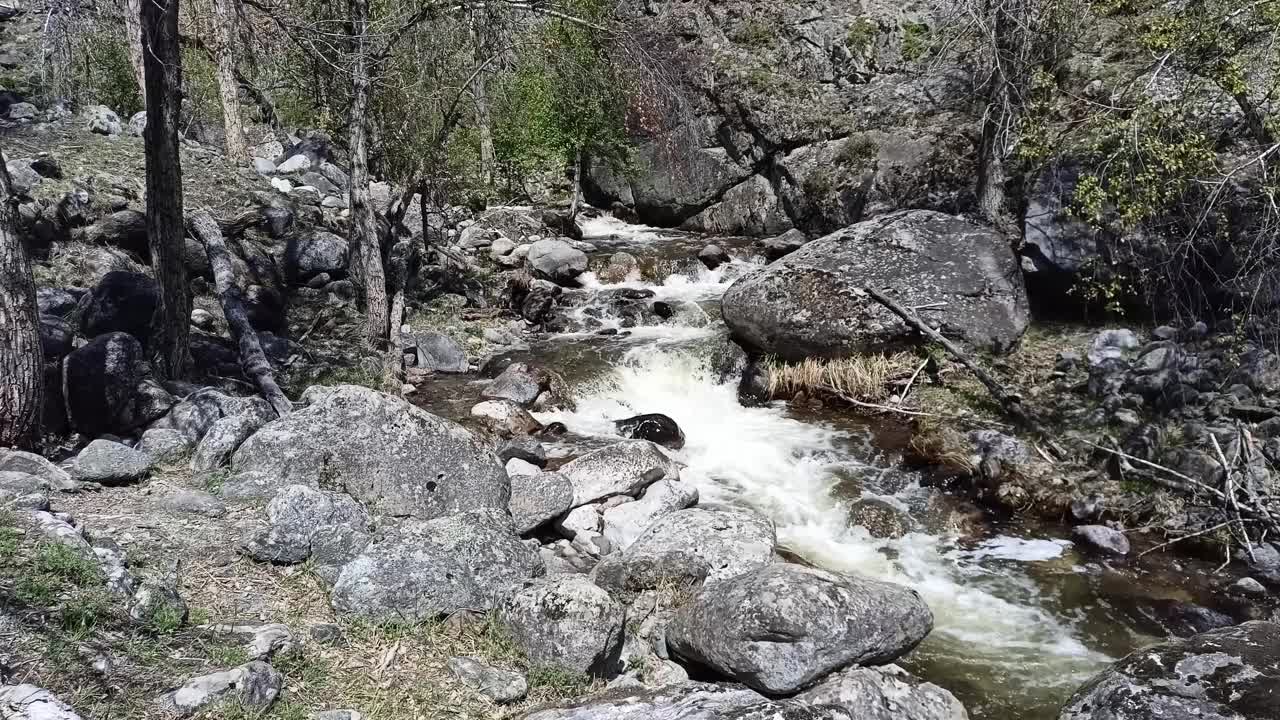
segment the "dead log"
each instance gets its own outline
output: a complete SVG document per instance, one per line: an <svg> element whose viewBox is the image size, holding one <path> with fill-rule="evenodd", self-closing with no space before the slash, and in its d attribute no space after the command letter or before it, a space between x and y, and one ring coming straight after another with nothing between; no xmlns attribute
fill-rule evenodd
<svg viewBox="0 0 1280 720"><path fill-rule="evenodd" d="M291 411L292 405L276 382L273 372L245 310L243 292L235 283L232 258L216 220L204 209L188 214L187 223L189 233L204 245L214 274L216 290L233 339L237 344L243 372L253 382L278 415L283 416Z"/></svg>
<svg viewBox="0 0 1280 720"><path fill-rule="evenodd" d="M959 362L974 374L1008 415L1028 429L1041 433L1039 425L1022 404L1020 396L1007 390L1006 385L999 382L988 373L957 346L910 311L876 289L864 286L864 291L873 299L896 315L909 325L939 344Z"/></svg>

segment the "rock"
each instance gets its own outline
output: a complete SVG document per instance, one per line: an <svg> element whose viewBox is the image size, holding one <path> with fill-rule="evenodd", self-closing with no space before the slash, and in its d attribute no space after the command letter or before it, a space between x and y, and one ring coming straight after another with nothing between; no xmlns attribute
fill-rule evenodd
<svg viewBox="0 0 1280 720"><path fill-rule="evenodd" d="M134 113L130 118L128 126L128 131L131 136L143 137L147 123L147 115L145 110Z"/></svg>
<svg viewBox="0 0 1280 720"><path fill-rule="evenodd" d="M298 233L290 237L285 247L284 264L285 273L291 282L300 284L322 273L326 274L335 280L345 278L347 273L348 245L346 240L332 233L318 230L307 234Z"/></svg>
<svg viewBox="0 0 1280 720"><path fill-rule="evenodd" d="M614 688L599 695L566 701L552 708L542 709L525 716L526 720L863 720L838 708L826 707L817 708L801 703L770 699L742 686L699 683L686 683L677 685L654 688L627 686ZM916 720L904 717L900 720Z"/></svg>
<svg viewBox="0 0 1280 720"><path fill-rule="evenodd" d="M72 351L75 331L71 323L64 318L48 315L39 315L39 333L42 352L46 363L59 360L67 355Z"/></svg>
<svg viewBox="0 0 1280 720"><path fill-rule="evenodd" d="M24 120L32 120L38 115L38 109L34 104L27 102L17 102L8 106L8 118L15 121Z"/></svg>
<svg viewBox="0 0 1280 720"><path fill-rule="evenodd" d="M159 291L155 281L143 274L121 271L114 271L106 274L90 293L85 303L81 316L81 329L84 336L91 339L106 333L123 332L130 334L144 346L149 342L154 314L159 302Z"/></svg>
<svg viewBox="0 0 1280 720"><path fill-rule="evenodd" d="M532 475L540 473L540 467L519 458L511 458L506 462L505 469L509 476Z"/></svg>
<svg viewBox="0 0 1280 720"><path fill-rule="evenodd" d="M18 196L31 197L34 190L42 183L43 179L40 174L30 167L29 160L23 159L7 161L6 166L10 176L12 189Z"/></svg>
<svg viewBox="0 0 1280 720"><path fill-rule="evenodd" d="M367 547L371 532L371 524L366 510L346 494L319 490L299 485L293 485L281 489L272 499L266 508L267 526L250 533L241 542L240 551L258 561L279 564L295 564L311 560L319 575L332 581L342 566L356 557Z"/></svg>
<svg viewBox="0 0 1280 720"><path fill-rule="evenodd" d="M576 575L565 575L527 583L504 603L499 611L499 619L509 630L514 641L533 663L561 667L572 671L607 677L616 667L622 649L624 611L607 593L584 577Z"/></svg>
<svg viewBox="0 0 1280 720"><path fill-rule="evenodd" d="M467 373L471 369L466 353L458 343L448 336L437 332L427 331L408 334L404 335L404 353L415 355L415 367L430 371L448 373Z"/></svg>
<svg viewBox="0 0 1280 720"><path fill-rule="evenodd" d="M634 255L624 252L617 252L610 256L608 264L597 272L600 282L612 284L624 282L630 277L639 277L639 262Z"/></svg>
<svg viewBox="0 0 1280 720"><path fill-rule="evenodd" d="M563 286L572 286L576 284L576 278L588 269L588 259L585 253L576 249L569 243L558 240L545 239L531 244L526 260L535 275Z"/></svg>
<svg viewBox="0 0 1280 720"><path fill-rule="evenodd" d="M204 491L183 489L178 489L160 498L159 502L162 507L174 513L200 515L213 518L223 517L227 512L226 507L219 499Z"/></svg>
<svg viewBox="0 0 1280 720"><path fill-rule="evenodd" d="M493 400L508 400L524 407L530 407L544 387L545 383L535 370L524 363L512 363L488 386L481 393L482 398Z"/></svg>
<svg viewBox="0 0 1280 720"><path fill-rule="evenodd" d="M66 318L77 309L80 296L62 288L38 288L37 293L37 303L40 314ZM78 291L81 295L84 291Z"/></svg>
<svg viewBox="0 0 1280 720"><path fill-rule="evenodd" d="M526 410L516 403L506 400L495 400L478 403L470 411L471 416L502 437L512 437L537 433L542 429L542 425Z"/></svg>
<svg viewBox="0 0 1280 720"><path fill-rule="evenodd" d="M364 553L343 567L333 590L333 606L340 611L371 619L423 620L446 615L462 609L493 608L521 581L542 574L543 568L538 554L518 538L511 518L504 510L482 509L428 521L408 521L395 528L387 536L364 549Z"/></svg>
<svg viewBox="0 0 1280 720"><path fill-rule="evenodd" d="M519 701L526 696L528 688L524 676L517 672L491 667L474 658L466 657L452 657L446 662L446 666L452 675L464 684L478 691L498 704L504 704Z"/></svg>
<svg viewBox="0 0 1280 720"><path fill-rule="evenodd" d="M301 173L310 170L312 166L312 160L303 154L297 154L290 157L277 164L276 168L276 172L281 175Z"/></svg>
<svg viewBox="0 0 1280 720"><path fill-rule="evenodd" d="M190 468L193 473L201 473L210 471L227 464L239 446L265 424L264 418L252 415L243 415L222 418L214 423L200 441L190 461Z"/></svg>
<svg viewBox="0 0 1280 720"><path fill-rule="evenodd" d="M1080 219L1071 209L1080 174L1080 167L1073 164L1054 164L1042 172L1029 194L1025 214L1025 242L1022 251L1032 274L1074 276L1098 256L1097 229Z"/></svg>
<svg viewBox="0 0 1280 720"><path fill-rule="evenodd" d="M837 706L847 711L858 720L968 720L969 716L962 704L947 690L914 677L896 665L886 665L881 667L852 668L832 674L813 687L797 695L793 700L815 706Z"/></svg>
<svg viewBox="0 0 1280 720"><path fill-rule="evenodd" d="M144 580L133 593L127 604L129 617L136 622L166 630L171 632L186 624L189 618L188 606L176 588L176 578L171 575L151 577Z"/></svg>
<svg viewBox="0 0 1280 720"><path fill-rule="evenodd" d="M723 297L722 313L734 336L761 352L774 354L786 360L801 360L807 357L847 357L861 352L909 342L915 331L863 292L863 287L891 288L898 303L908 306L947 301L947 312L939 317L941 334L987 351L1006 352L1014 347L1029 322L1029 309L1017 262L1002 235L941 213L911 209L878 217L809 243L800 250L737 281Z"/></svg>
<svg viewBox="0 0 1280 720"><path fill-rule="evenodd" d="M905 587L864 578L836 574L792 564L777 564L719 583L712 592L704 590L695 601L679 610L666 630L668 646L676 655L765 693L791 694L829 673L854 664L885 664L914 648L932 629L933 615L916 592Z"/></svg>
<svg viewBox="0 0 1280 720"><path fill-rule="evenodd" d="M81 720L80 716L68 705L43 688L28 684L19 684L9 685L0 685L0 710L3 710L6 720Z"/></svg>
<svg viewBox="0 0 1280 720"><path fill-rule="evenodd" d="M27 509L45 511L49 509L48 497L49 483L35 476L20 472L0 471L0 508L21 509Z"/></svg>
<svg viewBox="0 0 1280 720"><path fill-rule="evenodd" d="M1106 526L1098 525L1084 525L1073 528L1073 538L1092 551L1106 555L1123 556L1129 554L1130 544L1124 533Z"/></svg>
<svg viewBox="0 0 1280 720"><path fill-rule="evenodd" d="M633 495L662 478L679 479L678 466L653 443L642 440L626 440L581 456L558 469L574 485L574 507L616 495Z"/></svg>
<svg viewBox="0 0 1280 720"><path fill-rule="evenodd" d="M773 524L766 518L752 511L740 508L723 507L719 508L691 508L670 513L651 525L624 553L627 562L637 562L645 558L658 558L674 551L687 551L704 560L708 565L707 582L712 583L729 579L773 563L776 540Z"/></svg>
<svg viewBox="0 0 1280 720"><path fill-rule="evenodd" d="M252 167L257 174L267 176L274 175L277 171L277 167L270 159L259 157L254 157L251 161Z"/></svg>
<svg viewBox="0 0 1280 720"><path fill-rule="evenodd" d="M697 257L702 264L710 270L714 270L720 266L731 261L730 255L719 246L714 244L708 244L699 252Z"/></svg>
<svg viewBox="0 0 1280 720"><path fill-rule="evenodd" d="M637 594L662 588L673 589L693 594L702 586L710 570L708 562L691 550L672 550L639 555L624 553L612 554L602 559L591 572L591 578L599 586L607 590L622 602L630 604Z"/></svg>
<svg viewBox="0 0 1280 720"><path fill-rule="evenodd" d="M1247 563L1253 573L1265 583L1276 586L1280 586L1280 546L1273 542L1255 545L1252 553L1243 553Z"/></svg>
<svg viewBox="0 0 1280 720"><path fill-rule="evenodd" d="M225 701L233 701L246 710L263 713L274 704L283 686L283 677L265 662L255 661L232 669L189 679L180 687L162 696L158 703L167 711L182 717L190 716L208 705Z"/></svg>
<svg viewBox="0 0 1280 720"><path fill-rule="evenodd" d="M20 473L36 477L49 488L59 490L73 490L78 488L78 484L71 477L69 473L43 457L30 452L0 448L0 472Z"/></svg>
<svg viewBox="0 0 1280 720"><path fill-rule="evenodd" d="M514 251L516 244L511 240L503 236L500 236L492 241L490 248L490 254L494 257L501 257L509 255Z"/></svg>
<svg viewBox="0 0 1280 720"><path fill-rule="evenodd" d="M1275 698L1280 669L1280 624L1254 621L1144 648L1115 663L1080 688L1065 705L1059 720L1121 720L1235 718L1242 720L1269 720L1275 717Z"/></svg>
<svg viewBox="0 0 1280 720"><path fill-rule="evenodd" d="M52 179L59 179L63 178L63 172L61 164L55 156L46 153L40 155L32 160L29 167L42 177Z"/></svg>
<svg viewBox="0 0 1280 720"><path fill-rule="evenodd" d="M145 215L140 211L129 209L121 209L103 217L89 227L85 229L83 239L86 243L107 246L121 250L144 262L150 262L150 249L146 226ZM109 256L101 265L109 268L111 264L121 264L118 254L113 257ZM146 284L143 280L135 281Z"/></svg>
<svg viewBox="0 0 1280 720"><path fill-rule="evenodd" d="M294 484L343 490L378 514L432 518L485 507L505 510L509 500L509 481L497 457L474 436L460 426L419 409L401 399L358 386L345 385L329 388L316 386L303 393L308 406L267 424L241 445L232 458L233 476L224 485L224 494L253 497L274 494L275 489Z"/></svg>
<svg viewBox="0 0 1280 720"><path fill-rule="evenodd" d="M613 422L618 434L628 438L646 440L671 449L677 450L682 449L685 443L685 437L683 432L675 421L668 416L661 414L644 414Z"/></svg>
<svg viewBox="0 0 1280 720"><path fill-rule="evenodd" d="M1232 589L1239 593L1250 596L1265 596L1268 590L1256 579L1249 577L1243 577L1231 585Z"/></svg>
<svg viewBox="0 0 1280 720"><path fill-rule="evenodd" d="M562 474L551 472L540 472L535 474L511 476L511 496L509 507L517 533L522 535L527 534L569 511L573 500L573 486Z"/></svg>
<svg viewBox="0 0 1280 720"><path fill-rule="evenodd" d="M545 468L547 461L545 450L539 441L527 435L514 435L501 446L498 452L498 457L506 463L516 458L537 468Z"/></svg>
<svg viewBox="0 0 1280 720"><path fill-rule="evenodd" d="M775 237L759 241L755 244L765 257L767 262L773 262L800 249L809 242L804 233L795 229L791 229Z"/></svg>
<svg viewBox="0 0 1280 720"><path fill-rule="evenodd" d="M1086 356L1090 367L1102 366L1106 361L1123 359L1127 351L1133 350L1139 347L1141 343L1133 331L1126 329L1112 329L1100 332L1092 339Z"/></svg>
<svg viewBox="0 0 1280 720"><path fill-rule="evenodd" d="M915 524L909 513L886 500L878 498L864 498L854 502L849 511L850 525L860 526L866 529L872 537L894 539L902 537L914 529Z"/></svg>
<svg viewBox="0 0 1280 720"><path fill-rule="evenodd" d="M661 480L647 488L640 499L606 509L602 515L602 532L616 549L625 550L659 518L672 512L693 506L698 502L698 491L693 485L676 480Z"/></svg>
<svg viewBox="0 0 1280 720"><path fill-rule="evenodd" d="M123 130L120 118L109 108L102 105L94 105L86 108L83 113L86 129L90 132L108 136L119 136Z"/></svg>
<svg viewBox="0 0 1280 720"><path fill-rule="evenodd" d="M144 453L116 442L99 439L91 442L77 455L71 469L71 475L76 481L99 483L105 485L122 485L146 479L154 464L152 458Z"/></svg>
<svg viewBox="0 0 1280 720"><path fill-rule="evenodd" d="M173 406L167 415L151 425L153 429L162 428L175 430L183 434L194 447L223 415L223 404L230 399L216 390L208 389L191 394Z"/></svg>
<svg viewBox="0 0 1280 720"><path fill-rule="evenodd" d="M283 655L293 651L297 646L294 641L292 632L287 625L279 624L268 624L255 627L251 626L243 628L246 634L250 634L251 638L247 644L246 653L251 660L259 660L266 661L278 654Z"/></svg>
<svg viewBox="0 0 1280 720"><path fill-rule="evenodd" d="M564 537L571 540L577 537L579 533L599 534L602 528L602 506L597 503L578 507L565 514L555 524L556 530Z"/></svg>

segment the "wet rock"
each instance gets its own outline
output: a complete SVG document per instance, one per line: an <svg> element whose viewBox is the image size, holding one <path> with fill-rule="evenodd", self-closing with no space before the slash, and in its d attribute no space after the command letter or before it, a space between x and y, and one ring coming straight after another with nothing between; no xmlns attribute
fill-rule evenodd
<svg viewBox="0 0 1280 720"><path fill-rule="evenodd" d="M1130 552L1130 544L1123 532L1101 525L1084 525L1073 528L1073 538L1091 551L1105 555L1124 556Z"/></svg>
<svg viewBox="0 0 1280 720"><path fill-rule="evenodd" d="M507 400L524 407L530 407L543 389L545 383L536 371L524 363L512 363L488 386L481 392L481 397L490 400Z"/></svg>
<svg viewBox="0 0 1280 720"><path fill-rule="evenodd" d="M106 274L86 298L81 316L81 331L86 338L94 338L105 333L124 332L131 335L144 345L149 341L154 314L159 301L158 288L154 280L142 274L122 271L113 271Z"/></svg>
<svg viewBox="0 0 1280 720"><path fill-rule="evenodd" d="M638 277L639 269L639 262L635 256L626 252L617 252L610 256L608 264L597 273L601 282L610 284L623 282L629 277Z"/></svg>
<svg viewBox="0 0 1280 720"><path fill-rule="evenodd" d="M1145 648L1119 661L1081 687L1064 706L1059 720L1147 720L1158 717L1173 720L1188 720L1208 718L1239 718L1243 720L1266 720L1275 717L1275 698L1280 676L1280 624L1255 621Z"/></svg>
<svg viewBox="0 0 1280 720"><path fill-rule="evenodd" d="M348 244L346 240L332 233L317 230L309 234L296 234L290 237L285 249L284 262L285 273L291 282L301 284L322 273L336 280L347 276Z"/></svg>
<svg viewBox="0 0 1280 720"><path fill-rule="evenodd" d="M624 611L606 592L581 575L567 575L528 582L504 603L499 612L500 621L508 628L514 641L534 663L561 667L573 671L606 677L616 666L622 648Z"/></svg>
<svg viewBox="0 0 1280 720"><path fill-rule="evenodd" d="M279 564L297 564L311 559L321 577L334 578L343 565L355 558L368 544L371 533L371 523L365 509L345 494L319 490L300 485L292 485L280 490L266 507L267 527L253 531L241 542L240 551L258 561Z"/></svg>
<svg viewBox="0 0 1280 720"><path fill-rule="evenodd" d="M700 250L697 257L702 264L709 269L713 270L726 263L730 262L731 258L728 253L719 246L714 244L708 244Z"/></svg>
<svg viewBox="0 0 1280 720"><path fill-rule="evenodd" d="M167 711L182 717L187 717L214 703L233 702L250 711L264 712L273 705L283 686L283 677L265 662L255 661L232 669L189 679L180 687L162 696L158 703Z"/></svg>
<svg viewBox="0 0 1280 720"><path fill-rule="evenodd" d="M662 558L674 551L689 552L706 562L708 567L707 582L712 583L729 579L773 563L776 541L773 524L765 517L747 509L723 507L719 508L691 508L674 512L660 518L623 552L625 563L639 562L646 558Z"/></svg>
<svg viewBox="0 0 1280 720"><path fill-rule="evenodd" d="M968 714L963 705L948 691L936 685L918 679L895 664L878 667L852 668L832 674L813 687L797 695L793 700L815 706L831 705L842 708L859 720L968 720Z"/></svg>
<svg viewBox="0 0 1280 720"><path fill-rule="evenodd" d="M1029 322L1029 308L1016 259L1002 235L955 217L925 210L907 210L880 216L812 242L792 254L737 281L723 297L722 315L734 335L759 351L795 361L813 356L846 357L870 349L910 342L915 331L863 292L863 287L894 287L897 302L909 306L946 301L948 312L938 319L943 334L989 351L1006 352L1014 347Z"/></svg>
<svg viewBox="0 0 1280 720"><path fill-rule="evenodd" d="M559 470L574 486L574 507L616 495L633 495L660 479L679 479L678 466L653 443L642 440L628 440L611 445L584 455L562 466Z"/></svg>
<svg viewBox="0 0 1280 720"><path fill-rule="evenodd" d="M4 711L6 720L81 720L80 716L68 705L60 700L47 690L30 684L0 684L0 708Z"/></svg>
<svg viewBox="0 0 1280 720"><path fill-rule="evenodd" d="M890 502L879 498L862 498L852 505L849 512L850 524L865 528L872 537L893 539L902 537L914 529L916 523L907 512Z"/></svg>
<svg viewBox="0 0 1280 720"><path fill-rule="evenodd" d="M699 491L693 485L676 480L661 480L647 488L638 500L607 509L602 514L602 532L615 548L625 550L659 518L676 511L696 505Z"/></svg>
<svg viewBox="0 0 1280 720"><path fill-rule="evenodd" d="M482 402L474 406L470 412L472 417L502 437L515 437L538 433L543 427L529 412L519 405L508 400L495 400Z"/></svg>
<svg viewBox="0 0 1280 720"><path fill-rule="evenodd" d="M144 453L116 442L99 439L91 442L77 455L71 469L71 475L76 481L99 483L105 485L121 485L139 481L146 478L154 464L152 458Z"/></svg>
<svg viewBox="0 0 1280 720"><path fill-rule="evenodd" d="M526 260L535 275L563 286L574 286L579 275L588 269L588 259L585 253L566 242L558 240L544 239L531 244Z"/></svg>
<svg viewBox="0 0 1280 720"><path fill-rule="evenodd" d="M466 657L452 657L446 662L446 666L452 675L464 684L478 691L498 704L504 704L519 701L526 696L528 688L525 678L520 673L489 666L474 658Z"/></svg>
<svg viewBox="0 0 1280 720"><path fill-rule="evenodd" d="M253 415L243 415L222 418L213 423L200 441L190 461L190 467L193 473L207 472L227 464L236 450L250 437L265 424L264 419Z"/></svg>
<svg viewBox="0 0 1280 720"><path fill-rule="evenodd" d="M649 441L668 448L678 450L683 448L685 443L685 435L676 422L668 416L656 413L639 415L621 420L615 421L614 425L619 435L629 438Z"/></svg>
<svg viewBox="0 0 1280 720"><path fill-rule="evenodd" d="M316 386L303 393L308 406L267 424L241 445L232 458L232 475L224 487L224 496L269 497L278 488L294 484L343 490L377 514L431 518L479 508L507 508L510 482L496 456L474 436L460 426L419 409L401 399L366 388L346 385L329 388Z"/></svg>
<svg viewBox="0 0 1280 720"><path fill-rule="evenodd" d="M528 435L515 435L504 443L498 451L499 458L505 462L515 459L528 463L538 468L544 468L547 462L545 450L540 442Z"/></svg>
<svg viewBox="0 0 1280 720"><path fill-rule="evenodd" d="M780 235L756 242L756 246L765 257L768 262L773 262L798 250L808 243L808 239L800 230L790 229Z"/></svg>
<svg viewBox="0 0 1280 720"><path fill-rule="evenodd" d="M1276 543L1256 544L1252 552L1243 554L1252 573L1263 582L1273 586L1280 586L1280 547Z"/></svg>
<svg viewBox="0 0 1280 720"><path fill-rule="evenodd" d="M505 510L483 509L428 521L407 521L364 550L361 555L343 567L334 586L332 602L338 611L374 620L429 620L464 609L493 608L522 580L539 575L544 571L538 554L518 538L514 524Z"/></svg>
<svg viewBox="0 0 1280 720"><path fill-rule="evenodd" d="M558 473L539 472L531 475L519 475L511 477L511 498L509 507L517 532L522 535L527 534L569 511L573 500L573 489L571 483L563 476Z"/></svg>
<svg viewBox="0 0 1280 720"><path fill-rule="evenodd" d="M458 343L448 336L438 332L426 331L406 334L404 352L414 355L414 366L428 371L447 373L469 373L470 366L466 353Z"/></svg>

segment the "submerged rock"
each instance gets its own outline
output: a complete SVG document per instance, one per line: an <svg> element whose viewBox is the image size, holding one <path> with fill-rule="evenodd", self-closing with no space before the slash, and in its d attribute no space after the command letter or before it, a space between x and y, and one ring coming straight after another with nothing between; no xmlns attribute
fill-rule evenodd
<svg viewBox="0 0 1280 720"><path fill-rule="evenodd" d="M670 449L678 450L683 448L685 443L685 435L676 422L667 415L654 413L635 416L614 422L615 427L620 435L633 439L647 440Z"/></svg>

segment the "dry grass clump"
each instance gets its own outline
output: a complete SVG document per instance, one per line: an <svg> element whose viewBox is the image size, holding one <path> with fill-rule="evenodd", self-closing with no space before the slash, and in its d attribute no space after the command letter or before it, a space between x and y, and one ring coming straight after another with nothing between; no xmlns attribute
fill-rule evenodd
<svg viewBox="0 0 1280 720"><path fill-rule="evenodd" d="M774 360L769 363L769 389L772 396L792 396L802 392L809 394L832 394L864 402L882 402L893 394L892 382L909 377L919 363L916 357L907 353L865 355L832 360L809 358L799 363L787 364Z"/></svg>

